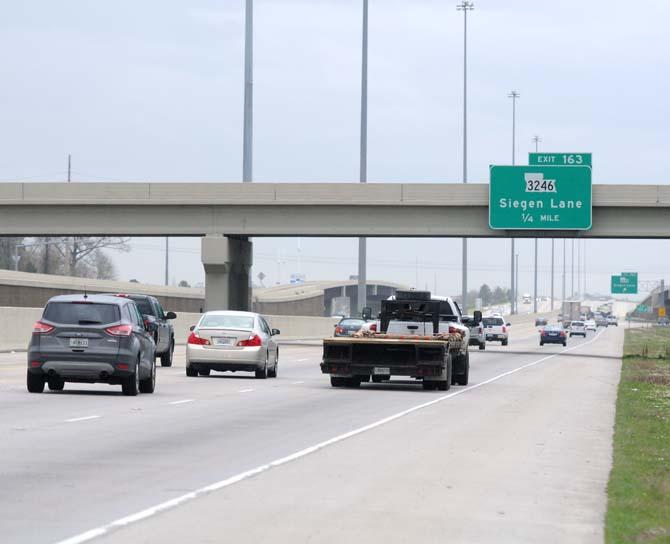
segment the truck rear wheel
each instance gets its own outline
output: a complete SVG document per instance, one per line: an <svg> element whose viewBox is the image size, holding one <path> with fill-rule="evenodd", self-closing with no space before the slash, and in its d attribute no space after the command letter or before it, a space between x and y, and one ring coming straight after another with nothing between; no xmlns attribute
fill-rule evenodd
<svg viewBox="0 0 670 544"><path fill-rule="evenodd" d="M344 387L346 383L346 378L345 378L333 376L330 377L331 385L333 387Z"/></svg>
<svg viewBox="0 0 670 544"><path fill-rule="evenodd" d="M357 376L354 376L349 378L345 378L345 382L346 387L352 388L356 388L360 387L361 383L361 378Z"/></svg>
<svg viewBox="0 0 670 544"><path fill-rule="evenodd" d="M425 390L434 390L437 382L424 380L422 383L424 391Z"/></svg>
<svg viewBox="0 0 670 544"><path fill-rule="evenodd" d="M461 355L456 358L457 363L456 363L454 371L453 378L451 383L463 386L468 385L469 379L469 351L465 355Z"/></svg>

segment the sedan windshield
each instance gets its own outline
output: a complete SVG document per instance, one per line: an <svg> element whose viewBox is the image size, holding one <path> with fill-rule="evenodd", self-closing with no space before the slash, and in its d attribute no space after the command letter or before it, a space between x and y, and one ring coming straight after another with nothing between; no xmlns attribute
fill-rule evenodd
<svg viewBox="0 0 670 544"><path fill-rule="evenodd" d="M254 317L247 316L225 315L214 315L205 315L202 319L199 326L201 328L218 328L231 329L252 330L254 327Z"/></svg>

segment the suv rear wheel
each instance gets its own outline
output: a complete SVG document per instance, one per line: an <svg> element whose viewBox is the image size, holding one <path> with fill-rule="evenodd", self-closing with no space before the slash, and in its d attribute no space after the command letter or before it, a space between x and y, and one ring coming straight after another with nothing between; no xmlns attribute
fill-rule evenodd
<svg viewBox="0 0 670 544"><path fill-rule="evenodd" d="M149 377L145 379L140 381L139 386L139 391L142 393L150 393L148 394L154 393L155 389L156 379L156 365L155 360L152 364L152 368L151 373Z"/></svg>
<svg viewBox="0 0 670 544"><path fill-rule="evenodd" d="M130 376L127 377L122 385L122 391L124 395L129 396L137 396L139 392L140 388L139 371L140 369L139 358L134 371Z"/></svg>
<svg viewBox="0 0 670 544"><path fill-rule="evenodd" d="M41 393L44 391L45 381L44 377L38 374L34 374L30 372L27 372L27 388L28 392L33 393Z"/></svg>
<svg viewBox="0 0 670 544"><path fill-rule="evenodd" d="M65 383L63 379L61 378L56 377L48 379L48 386L51 391L62 391L64 388Z"/></svg>

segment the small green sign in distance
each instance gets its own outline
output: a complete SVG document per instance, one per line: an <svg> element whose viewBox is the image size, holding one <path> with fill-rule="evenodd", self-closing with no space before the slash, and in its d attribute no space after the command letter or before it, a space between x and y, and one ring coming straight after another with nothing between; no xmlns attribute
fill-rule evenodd
<svg viewBox="0 0 670 544"><path fill-rule="evenodd" d="M638 288L637 277L633 278L629 276L621 275L617 276L611 276L611 294L638 294Z"/></svg>
<svg viewBox="0 0 670 544"><path fill-rule="evenodd" d="M529 165L558 166L592 166L592 153L553 153L531 152L529 155Z"/></svg>
<svg viewBox="0 0 670 544"><path fill-rule="evenodd" d="M558 167L554 166L490 166L489 214L489 225L491 229L518 230L587 230L591 228L592 220L592 201L591 168L587 166Z"/></svg>

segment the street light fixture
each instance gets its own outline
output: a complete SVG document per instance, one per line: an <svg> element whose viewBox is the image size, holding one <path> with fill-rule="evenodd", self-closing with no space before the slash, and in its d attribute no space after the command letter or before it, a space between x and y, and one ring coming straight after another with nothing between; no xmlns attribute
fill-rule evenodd
<svg viewBox="0 0 670 544"><path fill-rule="evenodd" d="M464 15L464 24L463 73L463 83L464 87L463 94L463 170L462 183L467 184L467 13L474 10L474 2L463 0L457 7L457 11L462 11ZM463 312L467 312L467 298L468 280L467 276L468 258L468 239L464 237L462 240L462 308Z"/></svg>
<svg viewBox="0 0 670 544"><path fill-rule="evenodd" d="M369 24L368 20L369 8L369 4L368 0L363 0L363 22L362 41L361 106L360 151L360 183L367 183L367 150L368 100L368 34ZM358 286L357 291L358 311L360 315L367 304L367 281L366 277L367 241L365 237L359 237L358 266Z"/></svg>

